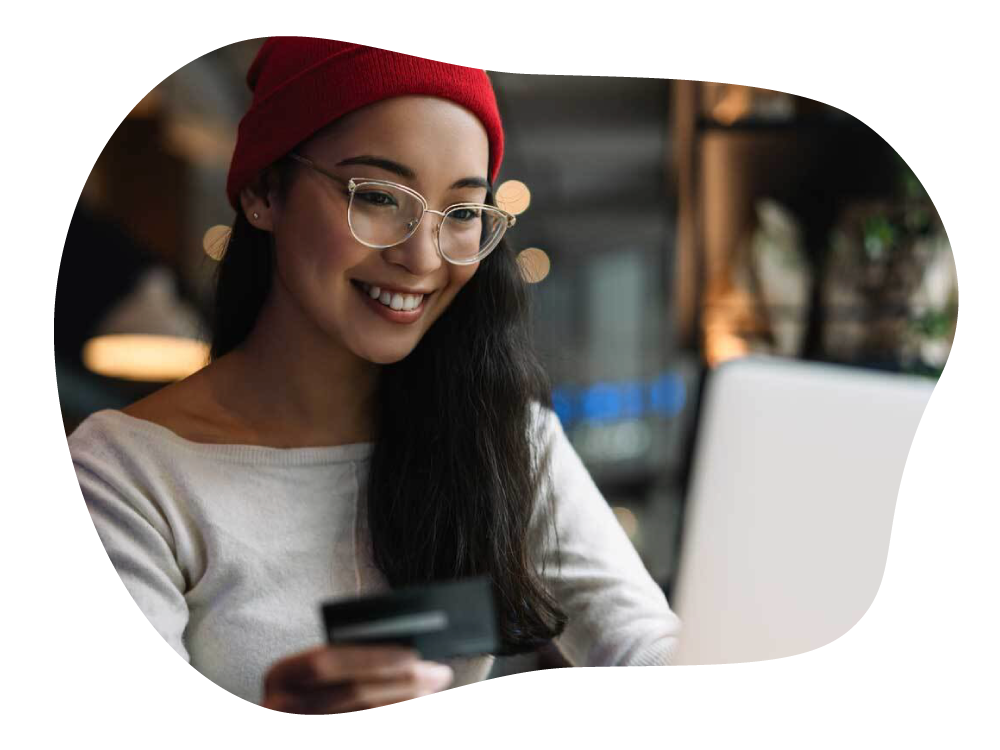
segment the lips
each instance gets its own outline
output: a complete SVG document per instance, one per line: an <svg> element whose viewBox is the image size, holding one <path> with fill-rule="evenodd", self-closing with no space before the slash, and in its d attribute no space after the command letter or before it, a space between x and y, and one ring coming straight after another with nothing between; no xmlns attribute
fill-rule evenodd
<svg viewBox="0 0 1000 750"><path fill-rule="evenodd" d="M396 323L412 323L420 318L427 304L427 300L434 295L434 291L428 295L424 295L417 307L412 310L395 310L374 299L356 279L351 279L351 284L364 298L365 304L379 316Z"/></svg>

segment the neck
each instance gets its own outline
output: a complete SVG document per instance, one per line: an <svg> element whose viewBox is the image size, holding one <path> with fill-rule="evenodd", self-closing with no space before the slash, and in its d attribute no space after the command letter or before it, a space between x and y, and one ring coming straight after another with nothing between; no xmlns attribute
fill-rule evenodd
<svg viewBox="0 0 1000 750"><path fill-rule="evenodd" d="M336 445L371 441L374 406L379 367L354 355L319 329L284 292L280 284L275 284L251 333L242 344L219 361L227 360L221 380L225 385L218 399L229 404L263 435L287 444L318 445Z"/></svg>

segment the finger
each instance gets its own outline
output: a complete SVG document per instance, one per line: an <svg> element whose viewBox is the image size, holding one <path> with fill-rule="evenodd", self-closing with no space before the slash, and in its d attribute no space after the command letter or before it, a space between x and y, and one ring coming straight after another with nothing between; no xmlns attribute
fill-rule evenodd
<svg viewBox="0 0 1000 750"><path fill-rule="evenodd" d="M347 706L345 701L338 701L332 698L327 701L311 698L309 693L278 693L265 698L261 704L260 713L268 715L288 715L341 714L367 714L372 712L371 707L362 705Z"/></svg>
<svg viewBox="0 0 1000 750"><path fill-rule="evenodd" d="M412 696L418 694L434 693L446 689L452 682L454 675L450 667L432 662L418 662L401 669L390 676L378 675L351 682L335 684L313 689L294 691L292 695L294 700L301 701L305 711L310 712L376 704L379 699L369 700L368 696L383 691L389 691L392 695L401 690Z"/></svg>
<svg viewBox="0 0 1000 750"><path fill-rule="evenodd" d="M398 676L390 679L384 678L349 682L307 690L285 696L283 710L296 713L311 714L328 714L363 710L400 702L436 692L450 685L454 676L451 668L445 665L426 662L422 662L407 668Z"/></svg>
<svg viewBox="0 0 1000 750"><path fill-rule="evenodd" d="M407 666L419 662L419 655L415 650L396 646L331 646L325 645L289 657L278 662L270 669L265 677L265 693L289 686L295 686L305 688L370 676L391 676Z"/></svg>

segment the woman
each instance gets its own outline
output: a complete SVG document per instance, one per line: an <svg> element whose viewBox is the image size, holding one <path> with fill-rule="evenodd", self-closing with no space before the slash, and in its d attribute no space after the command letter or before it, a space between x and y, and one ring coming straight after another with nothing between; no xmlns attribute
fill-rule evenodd
<svg viewBox="0 0 1000 750"><path fill-rule="evenodd" d="M219 272L212 362L198 373L122 410L92 414L69 438L78 477L99 534L124 584L161 635L200 671L233 693L278 710L324 714L388 704L486 677L492 656L430 664L404 648L322 646L317 606L330 597L366 594L411 584L486 574L494 587L504 654L530 651L553 639L572 663L584 665L666 664L679 625L550 411L543 372L530 350L525 289L513 253L501 239L514 218L495 208L491 191L503 154L503 131L486 72L340 42L276 37L265 42L247 75L254 101L242 121L227 188L237 216Z"/></svg>

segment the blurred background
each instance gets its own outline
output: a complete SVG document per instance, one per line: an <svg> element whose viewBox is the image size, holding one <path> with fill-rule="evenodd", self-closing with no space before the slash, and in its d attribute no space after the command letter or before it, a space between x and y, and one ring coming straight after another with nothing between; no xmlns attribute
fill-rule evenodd
<svg viewBox="0 0 1000 750"><path fill-rule="evenodd" d="M951 348L958 309L954 262L941 222L920 183L890 146L859 120L822 103L784 93L736 85L670 80L491 73L506 130L505 161L497 182L497 203L523 217L508 235L533 290L535 339L553 382L556 410L569 436L651 573L669 597L677 569L687 486L703 384L711 370L726 360L757 353L938 377ZM123 407L206 363L213 274L234 214L225 197L225 181L238 121L251 100L243 76L262 40L249 40L208 53L160 83L123 120L96 161L69 228L58 279L54 325L58 391L67 435L94 410ZM534 655L498 660L493 676L562 664L552 649Z"/></svg>

